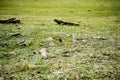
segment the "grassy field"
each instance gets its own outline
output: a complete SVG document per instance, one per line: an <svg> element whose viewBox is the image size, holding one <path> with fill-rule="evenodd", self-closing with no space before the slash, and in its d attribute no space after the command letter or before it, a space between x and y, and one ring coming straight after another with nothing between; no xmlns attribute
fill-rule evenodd
<svg viewBox="0 0 120 80"><path fill-rule="evenodd" d="M21 24L0 24L0 80L58 80L120 80L120 0L0 0L0 19L7 18L15 17L21 20ZM72 26L58 25L52 20L59 19L72 22L79 23L81 26ZM46 48L48 55L49 59L42 59L42 56L40 52L41 48ZM24 40L28 42L26 46L20 45L15 44ZM19 33L22 35L14 37L9 35L12 33ZM73 38L74 34L79 40Z"/></svg>

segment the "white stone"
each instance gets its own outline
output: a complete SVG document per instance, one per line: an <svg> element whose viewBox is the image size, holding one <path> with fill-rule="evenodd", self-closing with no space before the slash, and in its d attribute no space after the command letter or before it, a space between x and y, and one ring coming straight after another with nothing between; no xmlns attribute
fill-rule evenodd
<svg viewBox="0 0 120 80"><path fill-rule="evenodd" d="M54 39L52 37L48 37L47 39L48 41L52 41Z"/></svg>
<svg viewBox="0 0 120 80"><path fill-rule="evenodd" d="M2 77L0 77L0 80L4 80L4 78Z"/></svg>
<svg viewBox="0 0 120 80"><path fill-rule="evenodd" d="M43 58L47 58L47 53L46 48L42 48L40 51Z"/></svg>

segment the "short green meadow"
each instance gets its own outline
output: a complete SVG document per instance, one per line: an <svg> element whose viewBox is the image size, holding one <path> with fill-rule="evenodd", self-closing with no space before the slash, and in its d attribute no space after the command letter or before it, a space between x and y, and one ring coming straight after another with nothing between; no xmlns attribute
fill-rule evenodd
<svg viewBox="0 0 120 80"><path fill-rule="evenodd" d="M9 18L15 17L21 20L20 24L0 24L0 80L119 80L120 78L120 0L0 0L0 19ZM54 19L58 19L62 20L76 23L80 24L79 26L59 25L54 22ZM47 59L42 57L40 50L45 48L47 53ZM11 36L12 33L21 33L17 36ZM24 46L21 41L26 42Z"/></svg>

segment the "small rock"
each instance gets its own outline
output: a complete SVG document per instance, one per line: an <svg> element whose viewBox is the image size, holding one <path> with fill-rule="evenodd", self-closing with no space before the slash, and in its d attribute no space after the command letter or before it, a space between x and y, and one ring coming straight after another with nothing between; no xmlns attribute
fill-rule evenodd
<svg viewBox="0 0 120 80"><path fill-rule="evenodd" d="M54 39L52 37L48 37L47 39L48 41L52 41Z"/></svg>
<svg viewBox="0 0 120 80"><path fill-rule="evenodd" d="M22 40L24 41L20 41L16 43L16 45L25 46L26 46L31 42L27 40Z"/></svg>
<svg viewBox="0 0 120 80"><path fill-rule="evenodd" d="M4 80L4 78L2 77L0 77L0 80Z"/></svg>
<svg viewBox="0 0 120 80"><path fill-rule="evenodd" d="M106 40L108 39L104 37L102 37L98 39L102 40Z"/></svg>
<svg viewBox="0 0 120 80"><path fill-rule="evenodd" d="M24 64L26 65L30 68L34 68L38 65L32 64Z"/></svg>
<svg viewBox="0 0 120 80"><path fill-rule="evenodd" d="M62 56L65 57L70 57L71 56L69 51L64 51L66 52L63 52Z"/></svg>
<svg viewBox="0 0 120 80"><path fill-rule="evenodd" d="M54 73L52 74L58 75L64 73L60 71L56 71L51 73Z"/></svg>
<svg viewBox="0 0 120 80"><path fill-rule="evenodd" d="M55 43L54 42L50 42L49 45L50 46L55 46Z"/></svg>
<svg viewBox="0 0 120 80"><path fill-rule="evenodd" d="M12 37L16 37L22 35L19 33L12 33L8 36Z"/></svg>
<svg viewBox="0 0 120 80"><path fill-rule="evenodd" d="M88 38L81 38L77 40L84 42L85 43L89 41Z"/></svg>
<svg viewBox="0 0 120 80"><path fill-rule="evenodd" d="M67 37L70 37L72 35L67 34Z"/></svg>
<svg viewBox="0 0 120 80"><path fill-rule="evenodd" d="M14 23L12 24L20 23L20 20L15 18L11 18L7 19L0 19L0 23Z"/></svg>
<svg viewBox="0 0 120 80"><path fill-rule="evenodd" d="M77 34L74 34L73 32L72 37L73 43L75 43L76 42L78 38Z"/></svg>
<svg viewBox="0 0 120 80"><path fill-rule="evenodd" d="M76 35L78 34L74 34L72 35L73 41L73 43L77 42L81 42L80 41L85 43L89 41L88 38L81 38Z"/></svg>
<svg viewBox="0 0 120 80"><path fill-rule="evenodd" d="M10 52L12 53L11 54L16 55L18 54L14 52Z"/></svg>
<svg viewBox="0 0 120 80"><path fill-rule="evenodd" d="M86 42L86 40L81 40L84 42Z"/></svg>
<svg viewBox="0 0 120 80"><path fill-rule="evenodd" d="M4 42L2 46L3 47L9 46L8 45L8 43L6 42Z"/></svg>
<svg viewBox="0 0 120 80"><path fill-rule="evenodd" d="M42 48L40 51L43 58L46 59L47 57L47 53L46 48Z"/></svg>
<svg viewBox="0 0 120 80"><path fill-rule="evenodd" d="M91 37L94 39L105 40L107 40L107 38L103 37L98 37L100 36L96 37Z"/></svg>

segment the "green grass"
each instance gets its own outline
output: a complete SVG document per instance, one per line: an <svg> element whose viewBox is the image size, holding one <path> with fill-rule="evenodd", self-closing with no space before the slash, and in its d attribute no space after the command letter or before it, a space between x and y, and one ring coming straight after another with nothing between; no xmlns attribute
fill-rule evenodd
<svg viewBox="0 0 120 80"><path fill-rule="evenodd" d="M21 20L21 24L0 24L0 77L2 77L6 80L119 80L120 78L120 53L120 14L120 0L18 0L0 0L0 18L7 18L16 17ZM80 26L68 26L58 25L54 23L53 19L61 19L67 21L75 22L80 24ZM40 52L41 48L46 48L49 56L56 56L56 58L47 59L42 59ZM89 42L79 42L73 43L72 38L72 34L76 34L80 38L87 38ZM17 42L23 40L27 40L31 42L26 46L22 46L16 45ZM9 34L13 33L18 32L22 34L22 36L14 37L9 37ZM63 57L62 55L64 51L69 51L72 55L69 57ZM94 37L99 37L101 38L105 36L106 40L101 40L98 38L92 38ZM53 37L53 41L48 41L46 38ZM8 42L8 46L3 47L4 42ZM63 72L57 75L53 73L58 71ZM53 46L49 46L51 42L55 42ZM33 54L34 50L40 53L37 54ZM58 42L60 37L64 42Z"/></svg>

